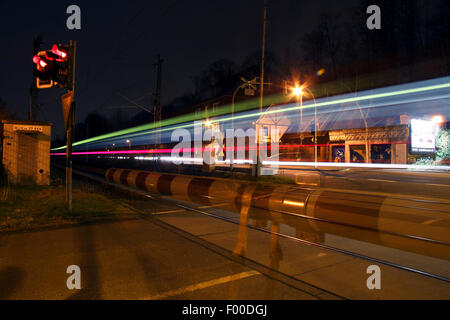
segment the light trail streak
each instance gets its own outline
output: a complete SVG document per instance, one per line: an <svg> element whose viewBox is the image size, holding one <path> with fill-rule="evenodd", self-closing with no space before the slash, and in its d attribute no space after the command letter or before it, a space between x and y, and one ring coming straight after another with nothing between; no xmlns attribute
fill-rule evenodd
<svg viewBox="0 0 450 320"><path fill-rule="evenodd" d="M435 170L450 170L450 166L442 165L443 166L427 165L399 164L360 163L334 162L290 161L267 161L262 161L263 166L268 166L273 168L288 167L320 167L359 168L399 169ZM194 162L203 163L203 158L181 157L174 157L134 157L138 160L156 160L158 159L162 161L180 163L190 163ZM119 153L116 151L105 151L101 152L75 152L74 155L85 155L83 154L100 155L129 154L123 152ZM243 159L234 159L232 163L239 164L253 164L253 160ZM222 164L230 163L230 160L216 160L215 163ZM135 150L142 154L149 153L150 150ZM131 157L110 157L108 158L123 159L128 159ZM63 153L54 153L51 155L66 155ZM133 154L139 154L137 152Z"/></svg>
<svg viewBox="0 0 450 320"><path fill-rule="evenodd" d="M317 108L355 102L370 101L374 99L386 98L398 96L403 96L409 94L423 93L435 90L450 88L450 77L440 78L433 81L443 81L444 83L437 84L414 88L364 95L359 97L355 96L354 97L344 98L328 101L320 101L330 99L326 98L319 99L315 104L310 101L303 103L303 107L296 105L289 107L285 107L281 109L261 111L244 114L238 114L232 117L230 116L224 118L214 119L210 119L211 124L233 120L246 119L263 115L269 115L278 113L282 113L304 109ZM144 125L128 129L122 130L75 142L72 146L76 146L94 142L100 143L102 141L120 137L126 135L133 137L150 134L160 133L183 128L193 127L195 123L190 123L173 127L164 128L164 127L170 124L177 124L187 120L195 120L196 118L191 115L164 120L161 124L163 128L142 132L138 131L153 129L155 124ZM53 148L52 151L61 150L67 146L61 146L63 147ZM376 89L377 90L385 90L391 87ZM399 86L411 86L411 84ZM340 109L334 112L340 112Z"/></svg>
<svg viewBox="0 0 450 320"><path fill-rule="evenodd" d="M310 166L333 167L344 167L367 168L371 168L394 169L417 169L426 170L430 169L439 170L450 170L450 166L444 166L422 165L394 164L365 163L357 163L335 162L302 162L280 161L263 161L262 164L280 167L287 166L295 167L296 166Z"/></svg>
<svg viewBox="0 0 450 320"><path fill-rule="evenodd" d="M309 102L305 102L302 107L298 106L290 107L286 107L282 109L273 110L240 115L234 117L209 120L210 124L222 122L226 122L233 119L236 121L240 119L256 117L258 116L297 111L301 109L308 109L316 107L322 107L331 105L342 104L344 100L333 101L313 104ZM415 103L435 100L439 99L450 98L449 94L419 99L412 99L385 103L372 103L367 106L356 105L356 106L340 108L335 110L329 110L319 111L318 114L335 113L339 113L361 109L373 109L378 107L382 107L405 104L406 103ZM171 131L178 129L190 128L196 125L192 123L188 123L183 125L172 127L158 129L150 131L143 132L127 135L121 139L130 138L135 138L140 136L161 133ZM346 100L353 102L357 102L356 98L350 98ZM366 99L370 101L373 97L371 98Z"/></svg>

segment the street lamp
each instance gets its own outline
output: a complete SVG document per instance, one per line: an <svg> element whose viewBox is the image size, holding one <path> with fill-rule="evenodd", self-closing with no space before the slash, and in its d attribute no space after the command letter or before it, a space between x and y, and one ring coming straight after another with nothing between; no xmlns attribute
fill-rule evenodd
<svg viewBox="0 0 450 320"><path fill-rule="evenodd" d="M301 142L301 146L303 143L303 134L301 131L303 127L302 125L303 119L302 112L303 114L303 107L302 103L303 99L303 93L305 90L310 94L313 99L314 103L314 154L315 168L317 168L317 109L316 100L312 92L304 85L300 86L296 83L295 87L292 87L292 94L296 96L297 97L297 101L300 105L300 119L299 130Z"/></svg>
<svg viewBox="0 0 450 320"><path fill-rule="evenodd" d="M302 126L303 120L303 112L302 108L303 94L303 86L299 86L297 82L295 85L296 86L292 88L292 93L295 97L296 95L297 103L298 104L300 104L300 116L298 130L300 137L300 148L302 148L303 142L303 135L302 131L303 125ZM299 153L301 157L301 149L299 149L300 152Z"/></svg>
<svg viewBox="0 0 450 320"><path fill-rule="evenodd" d="M127 138L126 142L129 146L130 151L131 149L131 141L128 139Z"/></svg>
<svg viewBox="0 0 450 320"><path fill-rule="evenodd" d="M298 96L296 97L302 96L302 87L299 87L297 83L296 85L292 90L294 95Z"/></svg>
<svg viewBox="0 0 450 320"><path fill-rule="evenodd" d="M317 106L315 97L311 91L310 89L305 88L311 96L313 98L314 104L314 135L315 133L314 140L314 144L315 162L315 169L317 169L317 131L318 127L317 114Z"/></svg>
<svg viewBox="0 0 450 320"><path fill-rule="evenodd" d="M297 98L297 103L301 102L300 103L300 130L302 126L302 110L303 92L303 86L298 86L298 83L296 83L295 87L292 88L293 95L294 94Z"/></svg>

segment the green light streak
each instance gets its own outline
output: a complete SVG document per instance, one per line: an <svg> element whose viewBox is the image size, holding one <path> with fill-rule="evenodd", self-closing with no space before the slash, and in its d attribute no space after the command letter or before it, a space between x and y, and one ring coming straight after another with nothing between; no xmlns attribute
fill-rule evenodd
<svg viewBox="0 0 450 320"><path fill-rule="evenodd" d="M385 93L376 94L360 97L356 97L338 100L319 103L315 103L300 107L301 106L296 106L277 110L265 111L259 112L255 114L243 115L221 119L211 120L211 124L216 122L240 119L256 116L285 112L303 109L309 108L320 107L337 104L360 101L382 98L399 95L421 92L433 90L437 89L450 88L450 83L446 83L448 84L444 84L412 89L403 90Z"/></svg>
<svg viewBox="0 0 450 320"><path fill-rule="evenodd" d="M133 133L145 130L150 130L159 127L164 127L180 123L204 119L204 115L192 113L187 115L183 115L161 121L161 124L150 123L101 135L73 143L73 146L75 146L116 137ZM239 112L251 109L258 108L259 104L259 99L254 98L240 103L235 103L235 112ZM214 117L230 113L232 106L230 105L219 107L216 111L212 112L207 116ZM278 103L286 99L283 95L275 95L264 99L270 103ZM53 151L64 149L67 146L63 146L51 149ZM150 131L153 132L160 132L159 128L157 131ZM144 134L150 133L148 131Z"/></svg>

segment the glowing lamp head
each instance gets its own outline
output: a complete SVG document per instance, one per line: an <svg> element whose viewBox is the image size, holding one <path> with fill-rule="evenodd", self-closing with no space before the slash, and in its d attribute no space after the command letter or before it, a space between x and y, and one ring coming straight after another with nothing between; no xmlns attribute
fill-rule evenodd
<svg viewBox="0 0 450 320"><path fill-rule="evenodd" d="M292 89L292 93L296 96L301 96L302 94L302 87L299 87L298 85L293 88Z"/></svg>

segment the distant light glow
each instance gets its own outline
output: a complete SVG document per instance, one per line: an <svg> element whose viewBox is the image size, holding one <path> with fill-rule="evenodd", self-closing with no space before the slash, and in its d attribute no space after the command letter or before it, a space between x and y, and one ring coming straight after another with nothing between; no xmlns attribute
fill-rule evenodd
<svg viewBox="0 0 450 320"><path fill-rule="evenodd" d="M318 70L316 74L317 76L321 76L325 73L325 69L323 68L322 68Z"/></svg>
<svg viewBox="0 0 450 320"><path fill-rule="evenodd" d="M443 116L439 115L436 115L432 117L431 122L435 124L439 124L437 125L444 123L444 119Z"/></svg>

